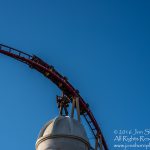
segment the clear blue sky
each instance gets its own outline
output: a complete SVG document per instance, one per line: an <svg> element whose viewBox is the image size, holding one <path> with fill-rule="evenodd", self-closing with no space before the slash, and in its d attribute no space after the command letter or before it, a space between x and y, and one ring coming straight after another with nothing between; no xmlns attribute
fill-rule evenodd
<svg viewBox="0 0 150 150"><path fill-rule="evenodd" d="M16 48L21 49L28 53L38 55L50 64L54 65L56 69L69 78L69 80L80 92L80 93L89 104L97 120L101 127L108 144L111 150L113 145L114 129L144 129L150 127L150 121L149 119L150 111L149 107L150 103L150 2L147 0L142 1L140 0L115 0L111 1L103 0L75 0L15 0L1 0L0 5L0 43L6 44ZM58 114L55 101L55 95L60 93L57 87L50 82L37 72L29 68L25 65L10 58L0 55L0 116L1 120L0 125L0 137L1 149L10 150L33 150L36 139L40 129L44 123Z"/></svg>

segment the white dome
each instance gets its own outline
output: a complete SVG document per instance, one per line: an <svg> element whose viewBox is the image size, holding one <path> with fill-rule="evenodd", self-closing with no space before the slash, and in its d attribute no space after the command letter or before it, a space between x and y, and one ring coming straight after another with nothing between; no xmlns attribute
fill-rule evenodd
<svg viewBox="0 0 150 150"><path fill-rule="evenodd" d="M71 118L67 116L60 116L58 117L57 117L45 124L45 126L41 129L38 139L42 137L44 137L50 135L71 135L79 137L87 141L88 141L88 139L84 128L83 125L76 120Z"/></svg>
<svg viewBox="0 0 150 150"><path fill-rule="evenodd" d="M50 121L46 124L45 125L40 132L39 136L36 143L36 150L76 150L89 150L90 144L89 146L89 141L86 134L85 130L82 124L78 121L69 117L65 116L59 116Z"/></svg>

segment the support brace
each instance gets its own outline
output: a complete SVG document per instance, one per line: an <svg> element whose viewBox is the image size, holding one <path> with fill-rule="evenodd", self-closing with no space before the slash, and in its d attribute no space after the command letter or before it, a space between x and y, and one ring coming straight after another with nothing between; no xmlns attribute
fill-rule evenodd
<svg viewBox="0 0 150 150"><path fill-rule="evenodd" d="M100 150L103 150L103 147L101 135L99 137L97 134L97 138L95 140L95 150L99 150L97 149L100 148ZM100 147L98 146L100 143Z"/></svg>
<svg viewBox="0 0 150 150"><path fill-rule="evenodd" d="M79 99L78 97L77 97L73 99L72 104L71 114L71 118L74 118L74 110L76 106L77 115L78 121L81 122L80 117L80 112Z"/></svg>

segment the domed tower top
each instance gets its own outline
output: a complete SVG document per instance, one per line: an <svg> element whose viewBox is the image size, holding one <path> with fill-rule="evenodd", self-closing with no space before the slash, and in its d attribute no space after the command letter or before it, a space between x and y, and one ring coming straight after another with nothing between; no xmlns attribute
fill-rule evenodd
<svg viewBox="0 0 150 150"><path fill-rule="evenodd" d="M36 143L36 149L39 150L60 150L58 149L65 150L88 150L90 146L89 143L85 130L82 124L78 121L74 119L67 116L59 116L50 121L46 124L45 125L40 132L38 139Z"/></svg>

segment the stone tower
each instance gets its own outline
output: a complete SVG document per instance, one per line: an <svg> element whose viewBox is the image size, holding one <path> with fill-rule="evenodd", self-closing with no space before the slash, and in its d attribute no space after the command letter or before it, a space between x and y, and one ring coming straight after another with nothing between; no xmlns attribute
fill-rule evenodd
<svg viewBox="0 0 150 150"><path fill-rule="evenodd" d="M47 123L41 130L38 138L36 144L36 150L89 150L90 148L89 140L88 139L84 128L82 124L78 121L74 119L67 116L59 116L52 120Z"/></svg>

